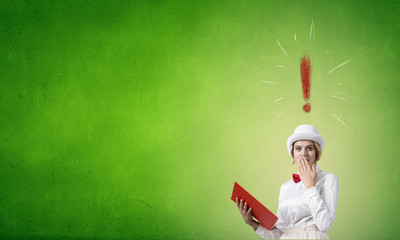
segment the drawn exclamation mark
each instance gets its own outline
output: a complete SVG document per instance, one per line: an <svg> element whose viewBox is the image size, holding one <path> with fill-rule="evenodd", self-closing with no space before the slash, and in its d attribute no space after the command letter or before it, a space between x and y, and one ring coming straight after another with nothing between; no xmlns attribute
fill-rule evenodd
<svg viewBox="0 0 400 240"><path fill-rule="evenodd" d="M304 104L303 109L306 113L310 112L311 108L311 104L309 102L310 98L310 94L311 74L311 62L310 58L306 53L301 59L300 63L301 79L302 83L303 97L306 102L306 104Z"/></svg>

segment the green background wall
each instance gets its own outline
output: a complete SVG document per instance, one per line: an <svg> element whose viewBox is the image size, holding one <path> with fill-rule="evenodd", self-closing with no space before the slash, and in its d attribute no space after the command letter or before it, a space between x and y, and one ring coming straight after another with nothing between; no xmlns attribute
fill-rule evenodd
<svg viewBox="0 0 400 240"><path fill-rule="evenodd" d="M0 237L4 239L258 239L257 235L245 224L230 197L235 180L276 213L280 185L296 171L286 150L286 140L297 125L305 123L315 124L327 142L320 164L322 170L335 173L339 177L340 190L335 222L329 232L331 239L393 239L399 236L399 156L400 26L400 1L340 1L45 1L0 1L0 109ZM305 52L310 55L312 67L311 111L308 115L302 111L303 100L300 80L299 59ZM328 74L330 70L350 59L348 63ZM287 57L278 46L277 38L286 52Z"/></svg>

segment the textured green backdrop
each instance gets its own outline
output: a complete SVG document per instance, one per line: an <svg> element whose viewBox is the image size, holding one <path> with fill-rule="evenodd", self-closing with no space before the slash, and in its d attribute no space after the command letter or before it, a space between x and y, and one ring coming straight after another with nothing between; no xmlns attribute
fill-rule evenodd
<svg viewBox="0 0 400 240"><path fill-rule="evenodd" d="M400 28L399 1L111 1L0 1L0 109L0 238L5 239L259 239L245 224L230 197L235 180L276 213L280 185L289 179L292 172L296 171L286 150L286 139L298 124L313 123L326 140L326 147L319 165L323 170L334 173L339 177L340 190L335 222L329 232L331 239L393 239L399 236L399 156ZM299 60L303 53L309 53L313 69L311 93L312 112L305 114L302 110L303 101L300 78ZM278 45L277 39L286 52L287 57ZM347 64L327 73L348 60Z"/></svg>

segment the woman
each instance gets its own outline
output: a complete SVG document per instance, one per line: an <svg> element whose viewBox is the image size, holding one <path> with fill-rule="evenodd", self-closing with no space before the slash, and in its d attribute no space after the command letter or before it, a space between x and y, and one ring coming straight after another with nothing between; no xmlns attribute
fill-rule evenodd
<svg viewBox="0 0 400 240"><path fill-rule="evenodd" d="M277 213L278 219L272 231L268 230L258 222L253 219L251 212L251 208L247 208L247 203L236 198L236 203L245 223L253 227L255 232L263 239L329 239L326 232L329 230L334 220L338 195L338 179L334 174L323 171L316 165L320 158L326 141L319 134L317 129L311 125L300 125L295 129L294 134L289 137L287 141L287 147L289 154L293 159L298 169L298 174L293 174L293 178L282 185L280 191L278 212Z"/></svg>

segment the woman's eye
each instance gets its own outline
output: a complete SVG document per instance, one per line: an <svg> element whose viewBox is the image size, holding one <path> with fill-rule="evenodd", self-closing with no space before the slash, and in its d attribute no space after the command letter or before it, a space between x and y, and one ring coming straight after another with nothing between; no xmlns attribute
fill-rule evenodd
<svg viewBox="0 0 400 240"><path fill-rule="evenodd" d="M302 149L299 147L294 148L298 151Z"/></svg>
<svg viewBox="0 0 400 240"><path fill-rule="evenodd" d="M310 151L314 149L312 147L308 147L308 148L306 149Z"/></svg>

